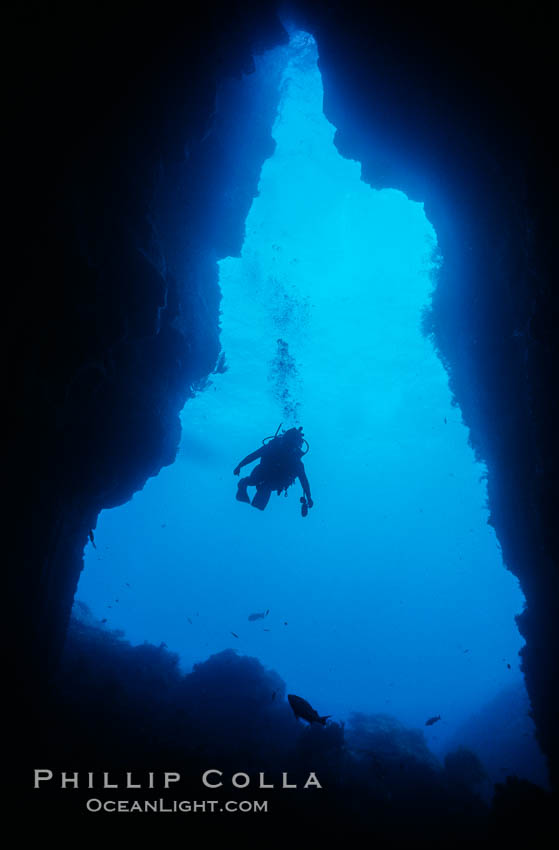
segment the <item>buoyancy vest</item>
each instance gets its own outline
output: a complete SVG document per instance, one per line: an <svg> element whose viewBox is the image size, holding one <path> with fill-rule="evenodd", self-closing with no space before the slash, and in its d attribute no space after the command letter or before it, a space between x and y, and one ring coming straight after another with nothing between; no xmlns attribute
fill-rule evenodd
<svg viewBox="0 0 559 850"><path fill-rule="evenodd" d="M271 489L280 491L288 488L298 476L300 463L303 453L298 447L289 445L281 435L275 437L265 445L261 458L262 467L266 477L266 481Z"/></svg>

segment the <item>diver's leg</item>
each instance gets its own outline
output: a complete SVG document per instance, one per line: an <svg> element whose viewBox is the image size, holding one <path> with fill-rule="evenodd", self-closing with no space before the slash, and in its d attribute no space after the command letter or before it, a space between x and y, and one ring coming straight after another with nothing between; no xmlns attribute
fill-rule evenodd
<svg viewBox="0 0 559 850"><path fill-rule="evenodd" d="M238 487L236 497L239 501L250 503L250 499L247 492L247 486L253 486L257 487L262 479L262 475L261 464L258 464L251 472L249 476L241 479L238 483Z"/></svg>
<svg viewBox="0 0 559 850"><path fill-rule="evenodd" d="M250 499L247 492L247 488L249 483L249 479L250 478L246 477L239 480L237 489L236 498L239 501L243 502L250 503Z"/></svg>
<svg viewBox="0 0 559 850"><path fill-rule="evenodd" d="M252 505L257 508L261 510L265 509L269 501L271 494L271 489L267 486L261 484L257 487L257 491L252 501Z"/></svg>

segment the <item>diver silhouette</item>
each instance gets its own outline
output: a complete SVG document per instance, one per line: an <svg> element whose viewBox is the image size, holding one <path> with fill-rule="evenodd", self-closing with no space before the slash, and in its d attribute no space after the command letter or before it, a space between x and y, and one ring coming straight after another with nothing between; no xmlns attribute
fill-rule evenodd
<svg viewBox="0 0 559 850"><path fill-rule="evenodd" d="M279 436L278 432L271 438L267 438L263 446L245 457L234 470L234 475L239 475L242 467L260 459L260 463L253 469L248 477L240 479L236 496L237 500L249 503L262 511L266 508L272 491L277 491L278 495L287 490L297 477L302 485L304 496L300 499L302 506L301 512L304 517L313 505L309 484L301 457L306 453L301 450L305 439L301 428L291 428ZM247 491L248 486L256 486L256 493L251 501Z"/></svg>

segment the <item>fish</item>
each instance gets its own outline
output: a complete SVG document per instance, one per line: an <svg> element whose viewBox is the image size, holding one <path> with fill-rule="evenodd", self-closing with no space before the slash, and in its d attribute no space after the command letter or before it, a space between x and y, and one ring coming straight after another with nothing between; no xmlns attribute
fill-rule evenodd
<svg viewBox="0 0 559 850"><path fill-rule="evenodd" d="M92 528L90 531L89 529L89 538L92 544L93 548L97 549L94 539L94 532Z"/></svg>
<svg viewBox="0 0 559 850"><path fill-rule="evenodd" d="M188 622L191 624L193 624L191 619L189 618L191 617L187 617Z"/></svg>
<svg viewBox="0 0 559 850"><path fill-rule="evenodd" d="M426 726L432 726L442 718L439 714L438 716L434 716L429 718L425 723Z"/></svg>
<svg viewBox="0 0 559 850"><path fill-rule="evenodd" d="M101 620L102 623L106 623L107 622L107 618L105 618Z"/></svg>
<svg viewBox="0 0 559 850"><path fill-rule="evenodd" d="M234 633L236 632L231 631L231 633L235 638L239 638L238 634Z"/></svg>
<svg viewBox="0 0 559 850"><path fill-rule="evenodd" d="M252 622L261 619L265 618L265 617L267 613L261 612L263 613L253 613L248 616L248 621Z"/></svg>
<svg viewBox="0 0 559 850"><path fill-rule="evenodd" d="M316 722L326 726L327 719L332 715L320 716L305 699L293 694L288 694L288 701L295 715L296 719L300 718L305 720L310 724Z"/></svg>

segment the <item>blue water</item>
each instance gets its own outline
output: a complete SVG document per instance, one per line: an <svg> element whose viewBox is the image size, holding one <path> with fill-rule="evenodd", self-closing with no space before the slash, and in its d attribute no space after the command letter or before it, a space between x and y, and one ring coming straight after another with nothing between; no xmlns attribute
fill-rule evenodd
<svg viewBox="0 0 559 850"><path fill-rule="evenodd" d="M342 720L352 711L391 713L407 725L422 728L431 747L439 750L465 719L510 684L522 683L518 655L522 642L513 619L524 605L518 582L505 568L488 516L483 466L475 462L459 407L453 406L444 368L420 328L422 309L429 305L437 263L437 236L422 207L397 190L374 191L360 180L360 164L340 157L333 143L335 130L322 113L322 86L313 39L295 32L285 57L280 106L273 133L277 148L262 170L258 194L248 216L242 255L219 261L222 294L221 339L227 366L183 410L180 455L124 507L101 513L96 533L97 550L88 544L78 595L109 628L120 628L131 642L163 642L179 655L184 669L227 647L258 658L284 678L288 691L306 697L320 713ZM307 518L301 518L297 483L286 498L274 495L264 513L235 500L234 466L279 426L302 425L311 448L304 460L315 503ZM248 615L270 609L267 618L249 623ZM427 717L440 714L441 722L425 728Z"/></svg>

